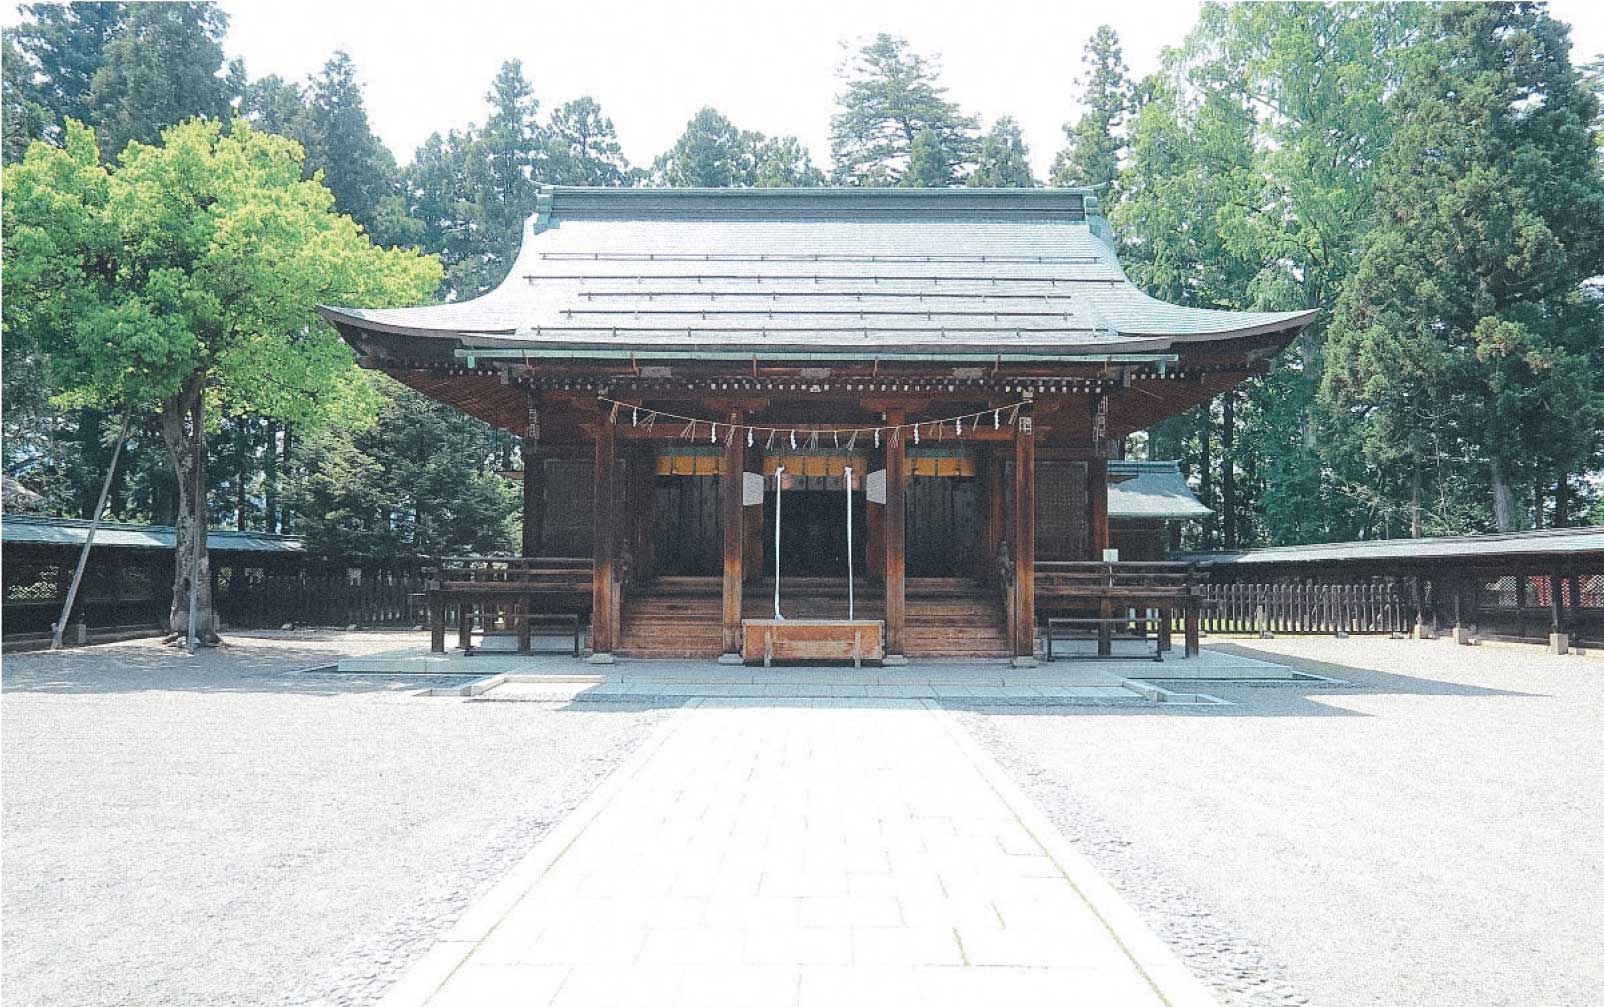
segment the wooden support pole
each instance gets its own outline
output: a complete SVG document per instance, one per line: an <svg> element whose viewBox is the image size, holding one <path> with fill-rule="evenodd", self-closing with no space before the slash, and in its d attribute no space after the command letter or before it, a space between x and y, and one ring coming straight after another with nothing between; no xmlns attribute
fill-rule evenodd
<svg viewBox="0 0 1604 1007"><path fill-rule="evenodd" d="M728 422L737 435L727 437L723 450L720 492L723 556L722 621L723 654L734 656L740 654L744 571L744 525L743 480L745 465L745 444L738 430L745 417L740 409L730 410Z"/></svg>
<svg viewBox="0 0 1604 1007"><path fill-rule="evenodd" d="M886 499L882 538L885 544L884 580L885 590L886 653L900 658L905 652L904 635L905 617L905 549L906 505L905 432L900 436L885 436ZM888 410L885 415L887 425L898 425L906 420L902 410Z"/></svg>
<svg viewBox="0 0 1604 1007"><path fill-rule="evenodd" d="M982 554L979 558L977 574L982 580L995 583L997 576L998 551L1004 538L1005 468L1006 461L1003 450L999 447L990 447L985 450L984 502L985 506Z"/></svg>
<svg viewBox="0 0 1604 1007"><path fill-rule="evenodd" d="M523 527L521 549L521 556L528 558L538 557L541 552L543 541L545 495L545 482L544 461L539 457L537 441L525 436L519 444L523 467L522 489Z"/></svg>
<svg viewBox="0 0 1604 1007"><path fill-rule="evenodd" d="M1035 635L1034 572L1035 532L1035 445L1032 416L1026 411L1018 417L1015 425L1013 541L1015 581L1014 656L1018 659L1033 659Z"/></svg>
<svg viewBox="0 0 1604 1007"><path fill-rule="evenodd" d="M616 449L615 426L610 417L611 406L602 402L602 414L596 429L595 442L593 520L593 553L592 651L594 655L610 655L616 645L614 638L615 614L613 610L615 597L613 586L616 531L614 482Z"/></svg>
<svg viewBox="0 0 1604 1007"><path fill-rule="evenodd" d="M1108 505L1108 462L1104 457L1087 461L1088 542L1091 554L1088 559L1101 562L1104 550L1110 548L1110 531Z"/></svg>

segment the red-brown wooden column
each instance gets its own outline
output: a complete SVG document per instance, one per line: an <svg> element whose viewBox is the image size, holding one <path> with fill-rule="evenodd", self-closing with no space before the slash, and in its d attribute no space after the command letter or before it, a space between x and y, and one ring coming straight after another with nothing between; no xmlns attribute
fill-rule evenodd
<svg viewBox="0 0 1604 1007"><path fill-rule="evenodd" d="M721 515L723 550L722 631L724 655L739 655L743 597L745 535L744 530L743 480L745 465L745 446L739 428L745 417L739 409L730 411L728 418L731 435L726 437L722 459L721 484Z"/></svg>
<svg viewBox="0 0 1604 1007"><path fill-rule="evenodd" d="M1017 419L1014 438L1013 557L1015 576L1014 651L1016 663L1034 661L1035 626L1034 571L1036 498L1035 487L1035 449L1032 416L1024 411Z"/></svg>
<svg viewBox="0 0 1604 1007"><path fill-rule="evenodd" d="M592 647L594 657L609 659L616 644L614 637L615 618L613 585L616 526L615 474L616 440L610 405L603 402L596 429L593 514L593 580Z"/></svg>
<svg viewBox="0 0 1604 1007"><path fill-rule="evenodd" d="M1087 487L1088 539L1091 554L1089 559L1101 562L1104 550L1110 548L1110 532L1108 508L1108 461L1104 458L1096 458L1087 462Z"/></svg>
<svg viewBox="0 0 1604 1007"><path fill-rule="evenodd" d="M1005 518L1004 514L1006 461L1001 444L991 444L984 449L984 508L981 551L983 555L977 556L976 573L980 580L996 584L998 551L1005 537Z"/></svg>
<svg viewBox="0 0 1604 1007"><path fill-rule="evenodd" d="M540 556L543 539L545 483L543 460L539 457L537 442L530 437L521 438L520 451L523 465L522 486L523 525L522 540L522 555L527 558Z"/></svg>
<svg viewBox="0 0 1604 1007"><path fill-rule="evenodd" d="M893 431L884 435L886 482L886 499L882 535L885 546L885 562L884 566L886 651L887 656L899 659L905 654L903 637L905 620L905 489L906 485L904 431ZM901 409L886 412L886 424L894 426L904 423L905 415Z"/></svg>

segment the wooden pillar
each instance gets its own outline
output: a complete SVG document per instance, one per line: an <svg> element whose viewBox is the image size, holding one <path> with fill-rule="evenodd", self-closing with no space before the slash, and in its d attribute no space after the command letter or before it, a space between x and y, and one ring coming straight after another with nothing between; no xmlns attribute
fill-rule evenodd
<svg viewBox="0 0 1604 1007"><path fill-rule="evenodd" d="M882 536L885 544L884 582L885 592L886 654L898 657L904 656L905 592L905 570L906 484L904 431L895 431L885 437L886 499ZM904 422L906 416L901 409L886 412L886 424L894 426Z"/></svg>
<svg viewBox="0 0 1604 1007"><path fill-rule="evenodd" d="M538 557L541 552L543 541L545 486L544 462L538 455L537 442L531 438L521 438L520 449L523 467L522 485L523 495L523 527L521 555L527 558Z"/></svg>
<svg viewBox="0 0 1604 1007"><path fill-rule="evenodd" d="M1104 550L1110 548L1110 531L1108 507L1108 461L1104 458L1095 458L1087 462L1087 496L1089 560L1102 561Z"/></svg>
<svg viewBox="0 0 1604 1007"><path fill-rule="evenodd" d="M1004 538L1005 466L1006 460L999 446L994 445L987 447L984 461L984 507L981 554L977 563L977 577L988 582L995 582L997 575L997 553Z"/></svg>
<svg viewBox="0 0 1604 1007"><path fill-rule="evenodd" d="M727 421L735 435L726 437L722 459L720 498L723 552L722 619L722 646L724 655L739 655L741 648L740 640L743 596L745 535L744 531L743 478L745 467L745 445L738 428L745 418L740 410L731 410Z"/></svg>
<svg viewBox="0 0 1604 1007"><path fill-rule="evenodd" d="M1035 448L1032 416L1024 411L1016 420L1014 442L1014 501L1012 533L1015 577L1014 652L1016 659L1033 659L1035 633L1034 572L1036 495L1035 490Z"/></svg>
<svg viewBox="0 0 1604 1007"><path fill-rule="evenodd" d="M596 430L594 476L593 525L593 576L592 649L594 655L610 655L616 644L614 637L615 620L613 583L616 540L615 460L616 456L615 428L608 403L603 403Z"/></svg>

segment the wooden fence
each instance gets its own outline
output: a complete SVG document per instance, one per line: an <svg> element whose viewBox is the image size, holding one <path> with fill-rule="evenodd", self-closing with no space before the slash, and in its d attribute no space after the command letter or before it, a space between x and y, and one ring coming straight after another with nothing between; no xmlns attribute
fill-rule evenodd
<svg viewBox="0 0 1604 1007"><path fill-rule="evenodd" d="M408 575L366 574L356 581L343 571L324 573L287 574L220 579L216 589L215 604L225 626L243 628L272 628L291 623L310 626L421 627L428 625L427 584L421 577Z"/></svg>
<svg viewBox="0 0 1604 1007"><path fill-rule="evenodd" d="M1203 583L1201 625L1205 633L1255 633L1263 631L1285 635L1377 634L1406 633L1415 619L1415 607L1405 596L1399 583L1386 577L1348 583L1288 582L1256 583Z"/></svg>

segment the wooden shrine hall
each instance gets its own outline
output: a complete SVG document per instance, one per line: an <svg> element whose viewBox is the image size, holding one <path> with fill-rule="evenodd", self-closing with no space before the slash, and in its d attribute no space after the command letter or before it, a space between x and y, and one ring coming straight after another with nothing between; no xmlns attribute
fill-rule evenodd
<svg viewBox="0 0 1604 1007"><path fill-rule="evenodd" d="M1047 615L1110 605L1073 590L1078 562L1109 559L1108 468L1122 438L1262 373L1314 313L1242 313L1179 307L1147 297L1124 275L1093 191L1076 189L545 189L505 282L479 299L420 307L322 310L367 366L523 438L524 557L476 580L497 581L522 632L540 616L587 620L594 656L900 659L908 657L1033 657ZM1109 584L1138 564L1113 564L1098 575Z"/></svg>

